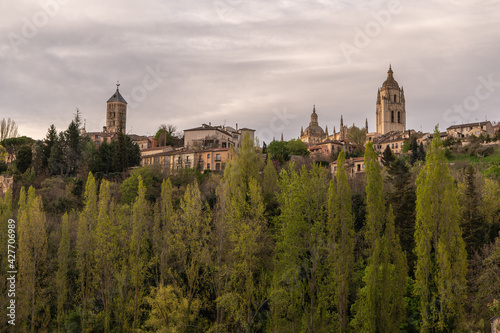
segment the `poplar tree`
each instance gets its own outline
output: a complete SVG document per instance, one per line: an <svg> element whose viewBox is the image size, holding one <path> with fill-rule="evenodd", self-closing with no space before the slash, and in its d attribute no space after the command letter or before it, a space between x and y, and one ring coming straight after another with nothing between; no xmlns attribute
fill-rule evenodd
<svg viewBox="0 0 500 333"><path fill-rule="evenodd" d="M347 311L349 307L348 300L351 290L351 285L354 266L354 220L351 202L351 191L345 166L345 152L342 150L339 154L337 161L337 172L334 180L331 181L328 191L328 226L329 238L328 242L329 258L329 262L332 267L332 281L334 285L335 304L337 309L339 320L339 327L341 332L347 332L349 320Z"/></svg>
<svg viewBox="0 0 500 333"><path fill-rule="evenodd" d="M267 161L263 171L263 178L262 185L263 199L265 204L266 210L265 214L268 219L274 219L279 213L278 202L276 194L279 190L278 179L278 174L275 167L270 155L268 155ZM269 221L272 223L273 221Z"/></svg>
<svg viewBox="0 0 500 333"><path fill-rule="evenodd" d="M223 297L221 301L227 304L231 304L231 312L234 320L240 328L248 331L257 329L259 325L257 318L261 317L261 308L267 301L267 267L269 240L266 233L267 225L264 215L264 205L261 191L261 187L255 179L250 179L248 185L247 201L241 206L236 206L234 201L230 203L232 210L240 210L241 220L230 220L229 238L232 245L230 256L230 292Z"/></svg>
<svg viewBox="0 0 500 333"><path fill-rule="evenodd" d="M399 238L395 232L394 220L394 216L391 205L387 214L384 234L376 240L372 248L368 266L365 270L365 274L363 278L364 286L360 291L356 302L353 308L355 315L352 324L356 331L367 332L399 332L401 325L405 318L405 303L404 298L406 290L407 276L407 268L406 257L403 252L399 242Z"/></svg>
<svg viewBox="0 0 500 333"><path fill-rule="evenodd" d="M67 213L65 213L62 218L62 227L61 225L62 232L61 239L58 250L58 268L56 274L57 302L57 314L58 332L61 332L65 317L65 308L68 292L68 272L70 249L69 222L69 218Z"/></svg>
<svg viewBox="0 0 500 333"><path fill-rule="evenodd" d="M281 204L281 213L279 220L281 226L276 247L276 255L272 296L273 328L278 332L303 331L313 332L331 329L333 316L328 309L328 302L319 298L324 287L323 283L330 283L324 280L325 266L324 259L327 255L326 249L327 189L326 175L318 165L314 166L309 173L304 167L299 175L292 164L288 171L284 170L281 173L279 200Z"/></svg>
<svg viewBox="0 0 500 333"><path fill-rule="evenodd" d="M404 294L406 289L407 269L406 257L402 251L399 239L395 233L394 216L391 205L386 214L383 192L383 184L377 155L373 149L371 141L367 146L365 152L365 177L367 192L367 238L370 244L368 263L363 279L364 287L359 291L358 298L353 308L355 315L352 324L356 330L364 332L399 332L399 328L405 316Z"/></svg>
<svg viewBox="0 0 500 333"><path fill-rule="evenodd" d="M263 195L266 200L272 198L276 193L279 189L278 182L278 174L271 158L269 154L263 172L263 180L262 185Z"/></svg>
<svg viewBox="0 0 500 333"><path fill-rule="evenodd" d="M157 285L166 285L169 270L167 263L172 251L171 246L171 239L174 216L174 211L172 199L172 185L169 179L165 179L162 183L160 200L156 202L154 210L154 222L152 238L153 244L153 256L152 258L153 264L156 268L156 275L155 277Z"/></svg>
<svg viewBox="0 0 500 333"><path fill-rule="evenodd" d="M214 330L219 333L223 330L224 314L224 307L220 301L222 297L227 289L230 271L229 266L230 260L229 255L230 251L229 230L229 225L227 212L229 204L229 191L227 181L222 181L216 191L217 200L213 215L213 220L214 228L211 234L211 247L213 250L211 254L211 260L210 264L213 289L215 294L216 318Z"/></svg>
<svg viewBox="0 0 500 333"><path fill-rule="evenodd" d="M433 140L427 152L426 163L419 173L417 180L416 224L415 236L417 258L416 271L416 294L419 298L420 312L422 321L421 332L437 332L452 331L456 329L462 319L466 293L467 256L460 226L460 209L457 198L457 189L452 175L448 167L438 130L436 128Z"/></svg>
<svg viewBox="0 0 500 333"><path fill-rule="evenodd" d="M36 197L34 188L30 187L26 198L24 188L21 190L20 201L19 222L18 220L19 249L17 255L19 259L19 287L20 295L19 302L20 306L19 311L19 321L23 327L28 326L32 332L45 329L50 324L50 311L47 304L46 290L47 284L47 239L45 214L43 210L42 201L40 197Z"/></svg>
<svg viewBox="0 0 500 333"><path fill-rule="evenodd" d="M184 325L190 325L192 318L191 314L194 307L199 307L199 299L196 298L199 292L200 284L202 278L201 273L203 269L207 266L209 259L208 245L210 235L209 218L203 211L203 204L200 191L196 182L188 185L185 193L180 205L180 211L179 218L174 220L173 233L173 237L172 241L177 258L177 273L180 282L181 276L185 276L184 289L188 303L186 309Z"/></svg>
<svg viewBox="0 0 500 333"><path fill-rule="evenodd" d="M147 220L149 207L146 197L146 188L140 175L139 178L138 195L132 207L132 226L131 235L129 243L129 255L128 262L131 282L131 286L133 291L132 312L133 318L132 329L138 328L139 323L140 307L143 305L145 289L144 282L147 274L148 254L147 243L148 239L146 218Z"/></svg>
<svg viewBox="0 0 500 333"><path fill-rule="evenodd" d="M269 268L271 255L269 238L267 234L267 221L264 216L264 207L261 185L257 182L260 178L259 174L262 164L261 157L256 152L250 137L246 135L236 157L226 168L222 186L218 193L223 193L223 197L218 202L216 214L216 232L214 239L218 247L218 252L216 260L217 274L216 287L221 293L218 299L219 328L223 325L231 331L244 330L257 330L263 321L265 305L268 300L267 293ZM227 244L222 238L225 234L228 239ZM226 250L220 246L225 246Z"/></svg>
<svg viewBox="0 0 500 333"><path fill-rule="evenodd" d="M373 143L369 142L366 147L364 156L365 170L366 194L366 229L365 238L369 248L373 247L375 245L375 241L380 237L385 219L385 208L383 190L383 181L380 170L380 166L376 152L373 149Z"/></svg>
<svg viewBox="0 0 500 333"><path fill-rule="evenodd" d="M78 274L78 278L80 287L80 296L82 303L82 308L83 312L82 319L82 330L87 330L89 303L92 293L92 267L94 263L93 252L94 247L92 233L94 232L98 214L97 211L97 192L95 180L91 172L89 173L86 184L84 196L84 207L79 216L76 245L76 266Z"/></svg>
<svg viewBox="0 0 500 333"><path fill-rule="evenodd" d="M10 188L8 188L3 198L0 197L0 248L5 250L0 251L0 262L1 266L0 275L0 291L3 295L7 295L6 284L7 279L6 273L9 262L8 261L9 259L8 254L13 254L8 252L8 250L14 250L18 247L14 243L14 248L8 246L8 219L14 219L14 216L12 214L12 197ZM6 309L9 301L7 297L2 297L0 300L0 305L2 309ZM6 329L7 325L7 321L3 320L0 324L0 330ZM13 229L17 232L17 228ZM16 219L16 224L18 221Z"/></svg>
<svg viewBox="0 0 500 333"><path fill-rule="evenodd" d="M92 235L95 246L92 254L95 259L95 263L93 267L94 288L102 301L104 309L104 331L108 333L110 329L111 317L112 291L115 285L115 276L117 269L117 261L119 256L118 237L118 227L115 222L114 213L114 201L111 200L110 189L110 183L106 180L102 180L99 191L98 212L97 222L94 233Z"/></svg>

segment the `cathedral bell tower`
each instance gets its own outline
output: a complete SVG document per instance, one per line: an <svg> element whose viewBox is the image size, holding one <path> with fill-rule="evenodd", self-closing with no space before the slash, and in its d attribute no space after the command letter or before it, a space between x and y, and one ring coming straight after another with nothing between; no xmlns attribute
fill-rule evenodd
<svg viewBox="0 0 500 333"><path fill-rule="evenodd" d="M118 83L115 85L117 86L116 91L107 102L106 125L106 131L109 132L116 133L120 131L125 134L126 125L126 121L127 103L120 93L119 88L120 84Z"/></svg>
<svg viewBox="0 0 500 333"><path fill-rule="evenodd" d="M376 108L376 132L382 135L392 131L404 132L406 129L406 115L404 91L402 87L400 88L397 82L394 78L392 69L390 65L388 72L388 76L382 87L378 89Z"/></svg>

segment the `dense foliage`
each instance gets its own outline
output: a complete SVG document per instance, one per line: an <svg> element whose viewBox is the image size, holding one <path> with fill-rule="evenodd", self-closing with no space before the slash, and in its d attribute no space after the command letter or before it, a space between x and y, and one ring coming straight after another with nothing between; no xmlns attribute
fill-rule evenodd
<svg viewBox="0 0 500 333"><path fill-rule="evenodd" d="M139 168L123 181L95 175L125 165L127 159L113 158L109 144L98 154L70 132L58 134L52 126L40 151L47 158L37 161L46 168L55 167L55 154L62 154L64 165L52 170L75 178L51 177L35 188L23 189L12 196L10 189L0 202L0 247L7 249L7 220L14 217L17 222L17 244L16 263L18 270L16 332L417 332L486 331L491 316L499 314L500 283L498 279L500 258L500 187L496 178L487 178L473 167L450 170L439 135L435 135L424 161L413 166L396 157L383 170L370 143L365 150L365 174L363 182L349 177L344 166L345 153L340 151L335 175L318 165L284 165L279 175L270 155L265 163L249 138L245 138L237 156L227 166L223 176L184 171L168 175L151 168ZM2 296L0 306L6 307L6 272L4 268L0 273ZM6 251L0 253L1 267L8 267ZM86 179L80 184L75 180L84 170ZM1 320L0 331L8 331L6 320Z"/></svg>

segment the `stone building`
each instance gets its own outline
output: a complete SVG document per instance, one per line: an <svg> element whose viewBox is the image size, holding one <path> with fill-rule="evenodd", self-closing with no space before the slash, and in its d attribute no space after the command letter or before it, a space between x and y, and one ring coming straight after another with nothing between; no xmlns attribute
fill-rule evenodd
<svg viewBox="0 0 500 333"><path fill-rule="evenodd" d="M163 147L145 150L141 152L141 166L157 166L168 172L173 172L177 170L189 168L197 168L204 171L207 170L219 172L224 172L227 163L232 160L234 152L232 148L217 148L198 150L189 150L181 149L175 150L171 148Z"/></svg>
<svg viewBox="0 0 500 333"><path fill-rule="evenodd" d="M491 138L495 135L495 131L490 121L486 121L484 122L480 122L455 125L447 128L446 132L449 137L460 139L462 138L466 138L472 135L479 137L481 134L486 137L488 134Z"/></svg>
<svg viewBox="0 0 500 333"><path fill-rule="evenodd" d="M393 76L393 71L390 65L388 72L388 76L381 88L378 89L376 108L376 132L382 135L392 131L403 132L406 130L406 119L405 100L403 87L400 88L399 85Z"/></svg>
<svg viewBox="0 0 500 333"><path fill-rule="evenodd" d="M318 120L318 116L315 109L315 106L313 106L313 111L310 117L311 119L309 126L304 130L301 128L300 140L307 144L307 145L311 145L319 143L327 139L328 137L328 131L326 128L326 133L319 125Z"/></svg>
<svg viewBox="0 0 500 333"><path fill-rule="evenodd" d="M255 130L246 128L242 128L238 129L238 125L236 123L236 129L228 126L212 126L210 122L208 125L204 124L200 127L184 130L184 147L189 150L191 149L198 150L217 148L227 148L234 147L235 151L240 148L243 137L247 134L249 135L251 140L254 141L254 134Z"/></svg>
<svg viewBox="0 0 500 333"><path fill-rule="evenodd" d="M365 169L364 158L365 157L353 157L355 158L350 158L345 160L345 165L347 173L349 177L353 177L360 174L364 174ZM335 177L337 172L337 161L333 161L335 162L330 163L330 173L331 171L333 177Z"/></svg>

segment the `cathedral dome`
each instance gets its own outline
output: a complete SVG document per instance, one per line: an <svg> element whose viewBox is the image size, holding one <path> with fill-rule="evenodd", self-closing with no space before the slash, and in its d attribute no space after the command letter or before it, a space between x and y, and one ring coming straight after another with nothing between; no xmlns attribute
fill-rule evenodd
<svg viewBox="0 0 500 333"><path fill-rule="evenodd" d="M321 136L325 135L325 133L323 129L318 125L310 125L304 130L304 134L307 135L312 136L316 136L321 135Z"/></svg>
<svg viewBox="0 0 500 333"><path fill-rule="evenodd" d="M324 136L325 134L324 130L318 125L318 117L315 110L315 106L313 106L313 112L311 115L311 121L308 127L304 130L304 135L313 136L313 137L318 136Z"/></svg>
<svg viewBox="0 0 500 333"><path fill-rule="evenodd" d="M388 71L388 76L386 80L384 82L382 86L382 88L394 88L399 89L399 85L393 76L393 72L391 66L391 64Z"/></svg>

